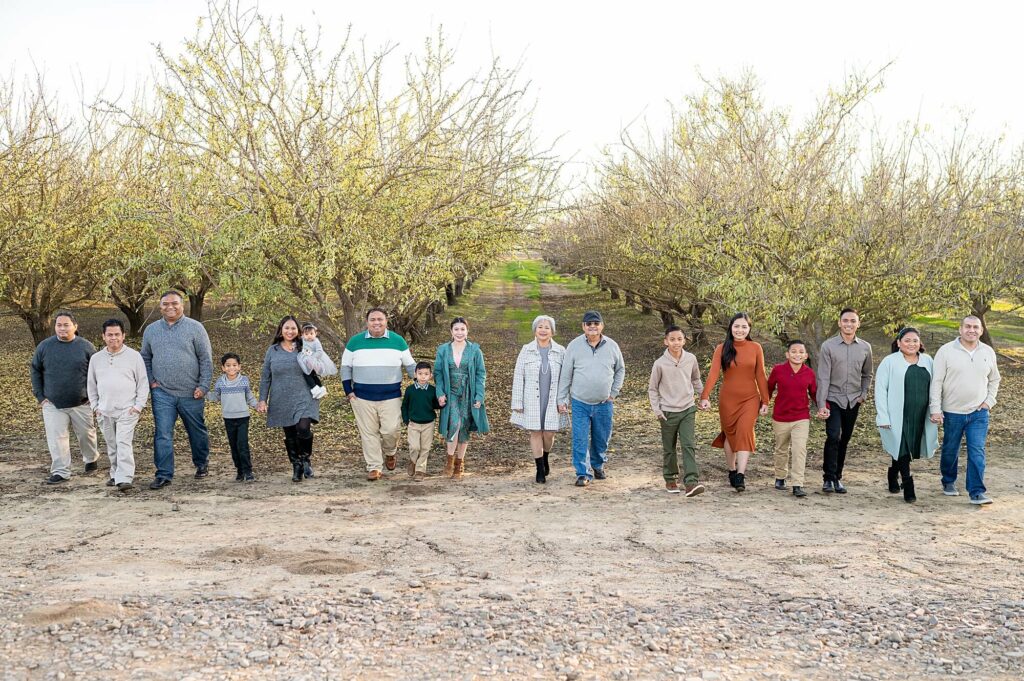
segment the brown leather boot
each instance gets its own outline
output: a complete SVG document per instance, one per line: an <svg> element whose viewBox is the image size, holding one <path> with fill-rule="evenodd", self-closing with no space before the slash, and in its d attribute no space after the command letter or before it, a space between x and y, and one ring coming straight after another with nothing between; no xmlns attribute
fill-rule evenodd
<svg viewBox="0 0 1024 681"><path fill-rule="evenodd" d="M455 455L446 455L446 462L444 467L443 474L446 477L450 477L454 474L455 460Z"/></svg>
<svg viewBox="0 0 1024 681"><path fill-rule="evenodd" d="M453 475L452 476L454 480L458 481L462 480L465 468L465 458L460 458L455 460Z"/></svg>

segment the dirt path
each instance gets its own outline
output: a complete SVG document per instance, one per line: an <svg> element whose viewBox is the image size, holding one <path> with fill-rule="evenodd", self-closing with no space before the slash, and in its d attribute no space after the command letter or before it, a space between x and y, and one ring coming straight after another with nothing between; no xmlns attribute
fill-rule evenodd
<svg viewBox="0 0 1024 681"><path fill-rule="evenodd" d="M657 320L604 303L610 333L636 342L623 343L630 375L619 411L608 480L577 491L562 437L548 485L534 485L522 435L507 425L506 397L517 349L529 336L529 319L539 310L555 313L565 343L582 309L600 302L596 294L549 282L534 287L491 273L451 313L469 316L472 336L485 346L495 433L470 448L470 476L459 485L436 476L417 484L397 472L380 483L365 482L358 467L324 468L318 478L295 486L281 473L265 473L256 485L238 486L222 464L206 482L181 477L160 493L111 494L98 477L78 476L59 490L38 485L45 471L40 453L6 450L0 458L0 584L0 678L11 678L570 678L827 679L936 678L1019 679L1024 655L1021 565L1024 558L1024 507L1017 449L995 453L986 478L997 504L981 509L938 494L937 461L915 464L920 501L912 506L883 490L884 469L867 426L860 429L848 476L850 492L845 498L813 493L804 502L775 491L761 461L744 495L729 490L716 455L706 446L699 451L709 493L692 501L663 493L658 439L644 407L648 364L657 351ZM352 443L340 443L343 461L355 459ZM430 355L443 330L415 354ZM714 426L704 418L702 435Z"/></svg>

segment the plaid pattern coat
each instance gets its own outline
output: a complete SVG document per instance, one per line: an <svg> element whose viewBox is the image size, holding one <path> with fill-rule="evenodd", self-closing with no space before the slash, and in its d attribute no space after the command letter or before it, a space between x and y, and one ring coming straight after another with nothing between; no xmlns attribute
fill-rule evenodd
<svg viewBox="0 0 1024 681"><path fill-rule="evenodd" d="M529 431L537 431L541 430L554 431L562 430L568 426L568 416L557 412L557 393L560 371L565 354L565 348L552 340L548 356L551 375L551 380L547 407L542 426L540 410L539 375L541 364L541 356L535 340L523 346L518 356L514 372L511 405L511 423Z"/></svg>

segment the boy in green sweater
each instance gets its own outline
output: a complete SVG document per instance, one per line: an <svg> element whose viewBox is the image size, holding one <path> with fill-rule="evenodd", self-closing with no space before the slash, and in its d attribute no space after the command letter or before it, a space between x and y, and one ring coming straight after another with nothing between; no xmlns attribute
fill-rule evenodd
<svg viewBox="0 0 1024 681"><path fill-rule="evenodd" d="M440 406L437 399L435 386L431 384L432 368L430 362L422 361L415 365L415 382L406 388L401 405L402 420L408 427L409 461L407 465L407 473L419 481L426 477L426 469L429 452L433 441L436 413Z"/></svg>

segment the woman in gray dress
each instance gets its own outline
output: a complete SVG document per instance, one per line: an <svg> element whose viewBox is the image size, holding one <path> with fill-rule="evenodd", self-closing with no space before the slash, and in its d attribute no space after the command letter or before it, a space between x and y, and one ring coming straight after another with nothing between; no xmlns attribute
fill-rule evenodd
<svg viewBox="0 0 1024 681"><path fill-rule="evenodd" d="M532 324L535 340L522 347L516 362L513 379L510 422L529 432L530 444L536 466L536 483L545 483L550 470L548 457L552 448L555 433L567 426L567 415L558 413L556 401L557 389L565 348L553 340L556 327L555 320L549 316L542 315L535 318Z"/></svg>
<svg viewBox="0 0 1024 681"><path fill-rule="evenodd" d="M319 402L312 397L301 367L296 358L302 347L298 321L291 315L282 318L276 331L273 343L267 350L263 365L260 386L261 399L256 410L267 415L267 426L273 428L283 428L287 454L293 467L293 482L300 482L304 477L314 477L310 462L313 440L311 426L319 421Z"/></svg>

